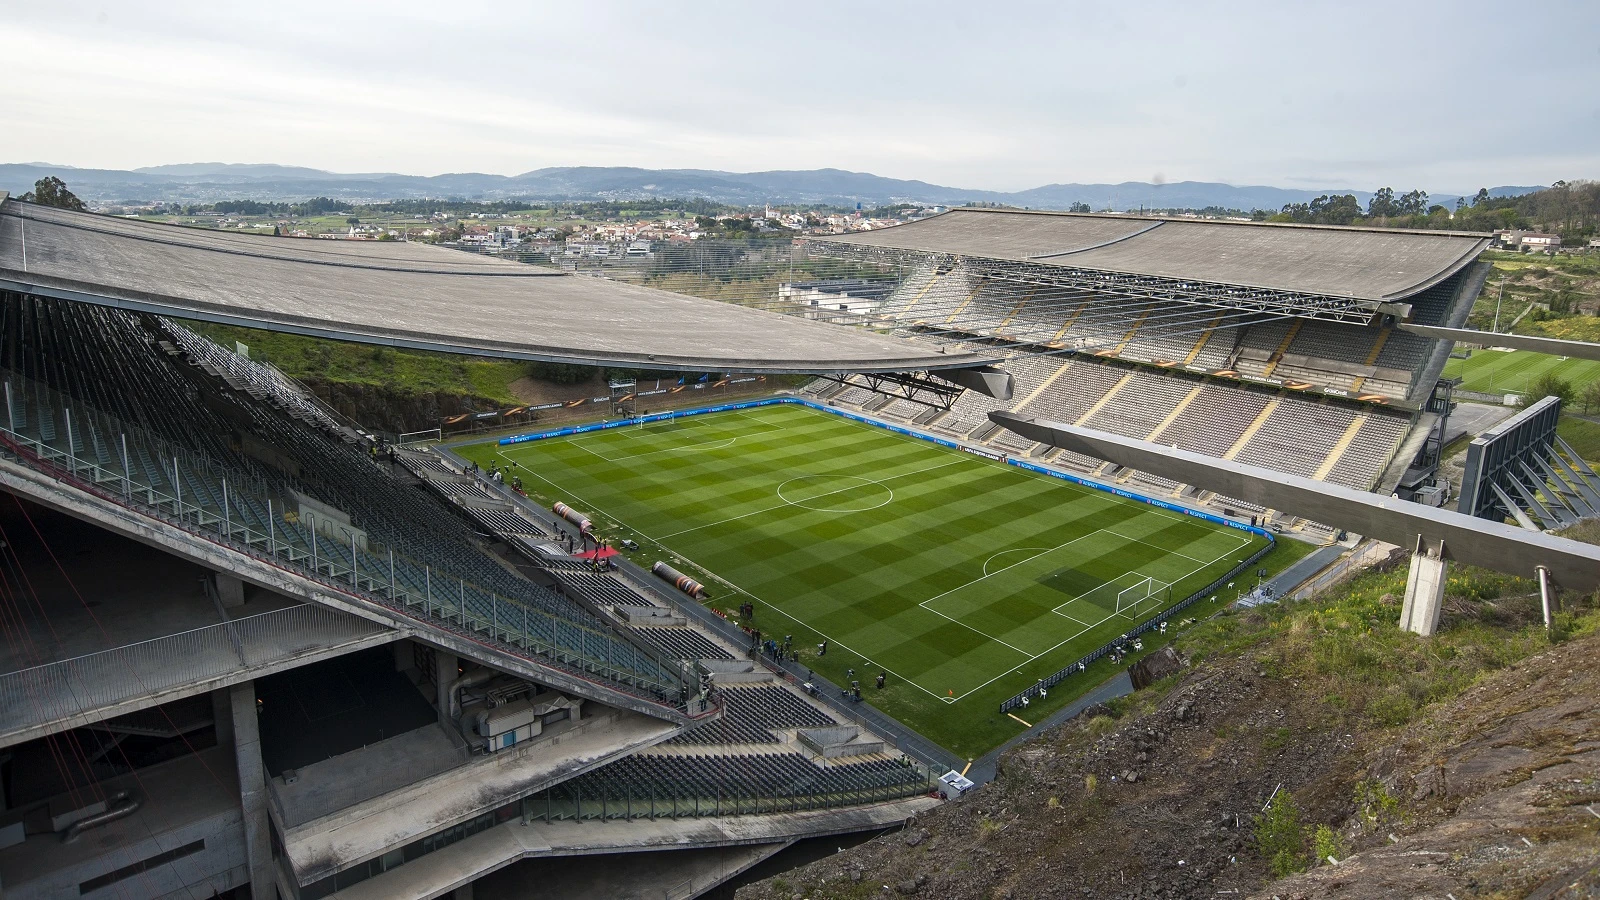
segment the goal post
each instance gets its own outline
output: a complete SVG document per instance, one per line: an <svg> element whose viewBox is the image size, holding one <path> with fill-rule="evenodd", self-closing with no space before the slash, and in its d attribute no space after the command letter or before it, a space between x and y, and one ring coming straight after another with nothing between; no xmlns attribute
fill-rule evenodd
<svg viewBox="0 0 1600 900"><path fill-rule="evenodd" d="M1147 613L1165 605L1170 599L1171 584L1149 576L1139 576L1139 579L1129 586L1119 591L1116 598L1115 612L1129 617Z"/></svg>

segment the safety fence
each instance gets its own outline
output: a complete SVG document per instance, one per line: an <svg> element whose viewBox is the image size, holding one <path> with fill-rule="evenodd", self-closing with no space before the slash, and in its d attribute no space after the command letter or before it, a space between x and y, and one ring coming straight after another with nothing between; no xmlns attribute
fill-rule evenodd
<svg viewBox="0 0 1600 900"><path fill-rule="evenodd" d="M1053 674L1041 679L1032 686L1000 703L999 711L1003 714L1023 706L1072 675L1086 670L1087 666L1123 646L1134 638L1161 625L1194 604L1210 597L1223 586L1256 563L1274 548L1274 542L1270 542L1210 584L1109 642Z"/></svg>

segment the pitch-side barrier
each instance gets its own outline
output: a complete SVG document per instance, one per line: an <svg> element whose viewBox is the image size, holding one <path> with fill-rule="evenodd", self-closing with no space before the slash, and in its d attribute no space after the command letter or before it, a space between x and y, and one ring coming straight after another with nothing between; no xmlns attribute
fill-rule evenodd
<svg viewBox="0 0 1600 900"><path fill-rule="evenodd" d="M1227 583L1256 563L1274 548L1275 540L1268 534L1270 542L1203 589L1192 594L1179 603L1161 612L1069 665L1001 703L999 709L1002 714L1027 705L1033 698L1043 696L1045 692L1072 675L1086 670L1087 666L1140 635L1158 627L1195 603L1213 595Z"/></svg>

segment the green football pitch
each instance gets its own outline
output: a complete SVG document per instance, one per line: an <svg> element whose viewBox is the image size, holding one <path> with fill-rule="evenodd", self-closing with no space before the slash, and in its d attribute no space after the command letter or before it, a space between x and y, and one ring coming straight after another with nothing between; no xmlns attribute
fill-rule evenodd
<svg viewBox="0 0 1600 900"><path fill-rule="evenodd" d="M1524 351L1501 351L1486 349L1473 351L1467 359L1451 358L1443 371L1444 376L1463 378L1462 390L1493 394L1518 393L1525 391L1534 380L1546 373L1553 373L1580 389L1586 384L1600 378L1600 361L1561 357Z"/></svg>
<svg viewBox="0 0 1600 900"><path fill-rule="evenodd" d="M765 637L793 636L803 664L843 684L853 668L868 701L957 752L982 752L1017 732L997 704L1213 581L1264 544L1267 539L800 406L779 405L701 415L502 447L488 442L458 449L482 465L516 463L532 496L566 502L593 516L602 535L641 542L635 560L647 567L661 556L706 578L712 607L731 612L749 600ZM885 691L873 687L880 670L888 675ZM1091 686L1066 684L1064 692Z"/></svg>

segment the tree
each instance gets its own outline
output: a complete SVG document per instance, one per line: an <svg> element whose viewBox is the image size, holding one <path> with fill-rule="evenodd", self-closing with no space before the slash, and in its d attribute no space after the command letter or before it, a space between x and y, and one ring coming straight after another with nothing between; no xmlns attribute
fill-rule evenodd
<svg viewBox="0 0 1600 900"><path fill-rule="evenodd" d="M1374 193L1369 202L1367 213L1369 217L1384 218L1396 215L1398 211L1395 201L1393 189L1389 187L1383 187Z"/></svg>
<svg viewBox="0 0 1600 900"><path fill-rule="evenodd" d="M1254 837L1259 851L1275 876L1284 877L1301 870L1305 865L1305 840L1300 823L1300 810L1288 790L1278 790L1264 811L1255 817Z"/></svg>
<svg viewBox="0 0 1600 900"><path fill-rule="evenodd" d="M1585 414L1591 414L1596 411L1600 411L1600 378L1586 384L1580 393L1578 398L1583 407Z"/></svg>
<svg viewBox="0 0 1600 900"><path fill-rule="evenodd" d="M86 210L83 202L70 191L62 180L53 176L37 180L33 190L22 195L19 199L39 205L81 211Z"/></svg>
<svg viewBox="0 0 1600 900"><path fill-rule="evenodd" d="M1401 196L1396 202L1397 214L1402 215L1424 215L1428 208L1428 196L1426 192L1419 190L1412 190Z"/></svg>
<svg viewBox="0 0 1600 900"><path fill-rule="evenodd" d="M1487 188L1480 188L1474 197L1471 205L1475 207L1488 202L1491 199Z"/></svg>
<svg viewBox="0 0 1600 900"><path fill-rule="evenodd" d="M1069 208L1069 212L1074 213L1089 213L1092 211L1089 204L1082 202L1073 202Z"/></svg>
<svg viewBox="0 0 1600 900"><path fill-rule="evenodd" d="M358 217L352 216L346 219L347 225L351 226L360 225L360 220Z"/></svg>
<svg viewBox="0 0 1600 900"><path fill-rule="evenodd" d="M1277 220L1311 224L1324 224L1347 225L1361 215L1361 207L1353 194L1343 195L1321 195L1308 203L1288 204L1284 206Z"/></svg>
<svg viewBox="0 0 1600 900"><path fill-rule="evenodd" d="M1559 398L1563 408L1570 408L1575 398L1575 391L1571 383L1552 372L1546 372L1535 379L1520 396L1518 404L1520 408L1526 408L1547 397L1552 396Z"/></svg>

